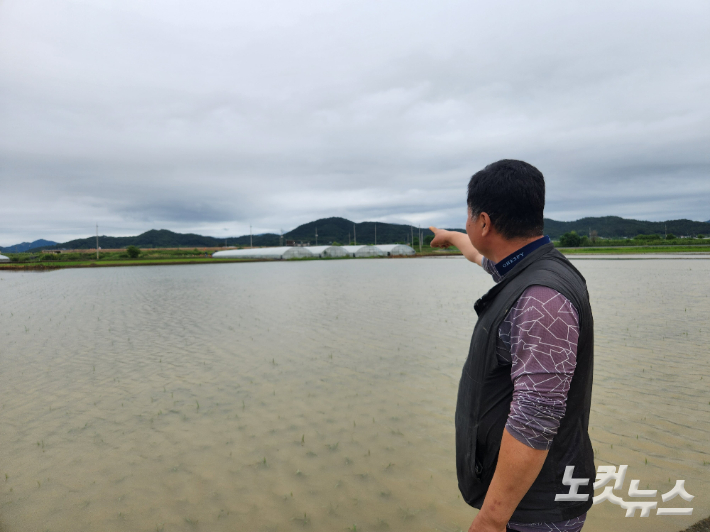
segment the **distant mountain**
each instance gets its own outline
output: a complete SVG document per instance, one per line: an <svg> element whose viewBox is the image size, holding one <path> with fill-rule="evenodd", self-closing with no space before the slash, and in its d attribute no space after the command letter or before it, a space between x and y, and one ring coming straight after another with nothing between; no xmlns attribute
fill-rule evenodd
<svg viewBox="0 0 710 532"><path fill-rule="evenodd" d="M132 245L144 248L198 247L218 247L224 245L224 240L193 234L182 234L163 229L159 230L151 230L137 236L121 237L99 236L99 247L106 249L120 249ZM78 239L55 245L47 249L94 249L96 245L96 236Z"/></svg>
<svg viewBox="0 0 710 532"><path fill-rule="evenodd" d="M661 222L643 221L612 216L606 217L589 217L569 222L558 221L544 218L544 233L557 240L562 234L575 230L578 234L585 235L592 231L597 231L598 236L605 238L630 238L640 234L660 234L671 233L677 236L688 236L700 234L710 235L710 222L700 222L684 219ZM409 225L375 222L366 222L356 223L340 217L331 217L304 224L284 234L283 243L289 240L310 242L315 245L315 233L317 228L319 245L336 241L341 244L352 242L356 233L358 243L375 244L375 225L377 229L377 243L410 242L412 231L416 238L419 229ZM279 235L275 234L253 235L253 246L270 246L279 245ZM229 239L230 245L249 246L249 235ZM433 234L427 229L422 228L425 236Z"/></svg>
<svg viewBox="0 0 710 532"><path fill-rule="evenodd" d="M544 220L545 225L544 232L552 238L557 239L563 234L573 230L582 235L586 235L591 231L597 231L598 236L606 238L614 238L633 237L639 234L660 234L671 233L677 236L690 236L700 234L710 235L710 222L698 222L685 219L657 222L643 221L612 216L606 217L590 217L570 222L562 222L549 219Z"/></svg>
<svg viewBox="0 0 710 532"><path fill-rule="evenodd" d="M34 248L44 248L56 245L58 243L48 240L40 239L33 242L25 242L11 246L0 248L3 252L10 253L22 253Z"/></svg>
<svg viewBox="0 0 710 532"><path fill-rule="evenodd" d="M410 243L412 236L417 237L419 229L410 225L378 222L365 222L355 223L342 217L332 217L318 220L301 225L283 235L283 240L277 233L270 233L224 238L217 238L192 234L181 234L166 230L151 230L137 236L121 237L99 236L99 246L104 249L120 249L132 245L144 248L196 247L249 246L251 241L254 246L274 246L291 241L316 243L316 231L318 232L317 244L329 244L335 242L344 245L351 243L367 244L405 242ZM632 237L641 234L659 234L672 233L677 236L704 234L710 236L710 222L698 222L684 219L661 222L642 221L611 216L607 217L591 217L569 222L563 222L545 218L544 233L557 240L562 234L573 230L584 236L590 231L596 231L599 237L610 238ZM93 249L96 245L96 236L58 244L44 240L3 248L4 252L12 253L33 249ZM427 228L421 228L425 236L433 234Z"/></svg>
<svg viewBox="0 0 710 532"><path fill-rule="evenodd" d="M419 229L409 225L384 223L380 222L366 222L356 223L340 217L332 217L318 220L304 224L284 234L283 239L284 246L287 241L316 243L316 230L318 235L317 244L329 244L333 242L337 242L342 245L356 242L362 244L405 242L411 242L412 234L417 237ZM252 236L253 246L270 246L279 245L281 240L278 234L269 233ZM229 238L229 245L248 246L250 242L250 235L246 235L234 238ZM433 233L427 228L422 228L425 236Z"/></svg>
<svg viewBox="0 0 710 532"><path fill-rule="evenodd" d="M346 245L350 242L369 244L375 243L375 229L377 243L410 242L412 233L416 237L419 229L408 225L368 222L354 223L344 218L334 217L307 223L283 234L283 244L289 241L316 243L316 228L318 232L318 244L328 244L335 242ZM249 246L251 241L254 246L275 246L280 244L281 236L275 233L244 235L238 237L218 238L193 234L182 234L163 229L161 230L151 230L137 236L121 237L99 236L99 246L104 249L120 249L132 245L145 248L194 247ZM96 245L96 236L50 245L42 246L42 249L94 249ZM422 229L425 235L433 234L427 229Z"/></svg>

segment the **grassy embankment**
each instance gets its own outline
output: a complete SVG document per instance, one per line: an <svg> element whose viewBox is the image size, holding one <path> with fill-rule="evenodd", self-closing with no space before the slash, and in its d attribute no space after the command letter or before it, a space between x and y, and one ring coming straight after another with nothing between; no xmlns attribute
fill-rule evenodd
<svg viewBox="0 0 710 532"><path fill-rule="evenodd" d="M209 257L210 251L195 249L151 249L142 251L138 257L132 259L124 250L99 252L99 259L97 260L95 251L78 251L59 254L32 254L28 253L6 254L13 262L0 264L0 269L9 270L49 270L67 268L104 267L148 265L187 264L193 264L224 261Z"/></svg>
<svg viewBox="0 0 710 532"><path fill-rule="evenodd" d="M694 245L669 245L637 246L622 246L588 247L566 248L558 247L560 251L567 255L582 254L645 254L654 253L658 254L677 253L706 253L710 252L710 244L696 244Z"/></svg>
<svg viewBox="0 0 710 532"><path fill-rule="evenodd" d="M555 242L556 247L565 255L591 254L595 255L604 254L610 255L637 254L658 254L681 253L710 253L710 243L706 240L703 242L684 245L677 244L641 245L634 245L626 244L617 246L612 245L581 247L561 247L558 242ZM452 247L445 251L427 246L423 246L421 254L417 247L417 255L424 256L433 256L451 254L459 254L458 250Z"/></svg>
<svg viewBox="0 0 710 532"><path fill-rule="evenodd" d="M78 251L53 255L47 254L7 254L13 262L0 264L0 270L50 270L68 268L164 265L220 263L231 262L253 262L267 259L212 259L210 255L213 250L199 249L146 249L138 257L132 258L124 251L101 251L97 261L94 251ZM701 241L685 245L678 244L640 245L633 246L626 244L619 246L606 245L602 246L570 248L559 248L563 253L571 255L586 254L630 254L710 252L710 244ZM459 251L454 247L444 250L425 245L420 248L416 247L417 256L432 257L460 255ZM297 260L338 260L330 259L306 258Z"/></svg>

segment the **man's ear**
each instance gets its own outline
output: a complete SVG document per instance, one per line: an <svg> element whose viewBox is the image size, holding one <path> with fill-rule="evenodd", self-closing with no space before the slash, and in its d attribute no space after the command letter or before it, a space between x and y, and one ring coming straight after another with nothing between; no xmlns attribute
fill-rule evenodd
<svg viewBox="0 0 710 532"><path fill-rule="evenodd" d="M482 236L486 236L490 231L492 227L489 215L485 212L481 212L478 217L481 224L481 232Z"/></svg>

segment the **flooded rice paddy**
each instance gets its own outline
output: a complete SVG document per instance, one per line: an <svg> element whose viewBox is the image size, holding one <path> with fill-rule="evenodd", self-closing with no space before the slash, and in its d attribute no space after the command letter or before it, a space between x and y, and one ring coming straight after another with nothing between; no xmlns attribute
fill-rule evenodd
<svg viewBox="0 0 710 532"><path fill-rule="evenodd" d="M40 274L0 272L0 531L209 531L466 530L475 513L458 495L454 458L453 417L458 380L475 320L473 302L493 284L488 275L462 259L380 259L71 270ZM606 502L591 509L585 531L676 531L710 514L710 260L658 260L646 261L576 260L588 281L596 323L595 383L591 433L599 464L629 464L625 492L632 478L664 494L681 478L695 499L690 504L678 499L660 506L694 507L693 517L624 518L623 510Z"/></svg>

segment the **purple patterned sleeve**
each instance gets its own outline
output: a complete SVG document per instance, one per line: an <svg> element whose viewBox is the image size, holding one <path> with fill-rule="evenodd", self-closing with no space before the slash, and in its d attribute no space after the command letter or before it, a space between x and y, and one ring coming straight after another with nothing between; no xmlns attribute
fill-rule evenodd
<svg viewBox="0 0 710 532"><path fill-rule="evenodd" d="M511 378L514 384L513 398L506 427L510 434L523 443L535 449L549 450L566 409L567 395L576 364L577 347L579 328L577 312L568 299L553 289L541 286L531 286L523 293L504 321L499 333L502 341L510 346Z"/></svg>

